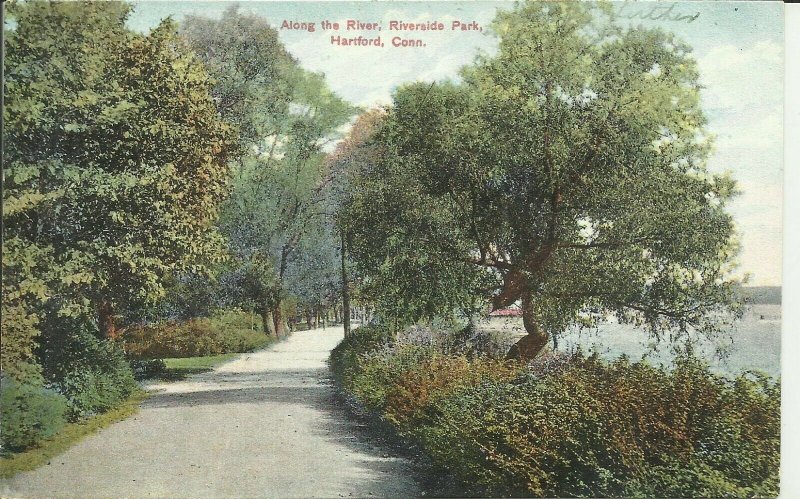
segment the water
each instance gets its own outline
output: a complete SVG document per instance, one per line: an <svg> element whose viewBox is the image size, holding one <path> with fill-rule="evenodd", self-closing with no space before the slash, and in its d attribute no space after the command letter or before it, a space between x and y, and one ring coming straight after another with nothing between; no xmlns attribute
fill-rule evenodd
<svg viewBox="0 0 800 499"><path fill-rule="evenodd" d="M698 349L697 355L709 362L712 370L720 374L735 375L750 370L762 371L773 377L780 377L781 313L780 305L753 305L750 310L737 324L728 337L716 342L704 341ZM662 343L654 353L651 347L651 340L646 332L627 325L609 322L601 324L597 330L570 331L562 335L558 341L558 351L572 352L579 346L585 353L596 352L604 358L614 359L625 353L632 360L646 359L652 364L658 365L669 364L673 357L668 344ZM523 333L520 319L495 319L489 329L500 329ZM718 347L727 347L727 355L721 358L717 353Z"/></svg>

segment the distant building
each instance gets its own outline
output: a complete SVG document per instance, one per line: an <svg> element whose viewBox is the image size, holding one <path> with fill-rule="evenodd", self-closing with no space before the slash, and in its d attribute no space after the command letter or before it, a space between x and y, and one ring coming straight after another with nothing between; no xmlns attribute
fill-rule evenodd
<svg viewBox="0 0 800 499"><path fill-rule="evenodd" d="M515 307L507 307L509 308L498 309L493 311L489 313L489 317L519 317L523 315L520 309Z"/></svg>

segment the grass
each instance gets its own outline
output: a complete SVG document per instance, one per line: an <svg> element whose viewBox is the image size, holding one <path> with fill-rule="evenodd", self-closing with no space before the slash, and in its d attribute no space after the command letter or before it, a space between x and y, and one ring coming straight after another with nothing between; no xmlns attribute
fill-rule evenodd
<svg viewBox="0 0 800 499"><path fill-rule="evenodd" d="M166 381L174 381L184 379L191 375L210 371L215 367L223 363L240 355L239 353L228 353L219 355L178 358L165 358L163 360L166 365L166 370L157 376L157 378Z"/></svg>
<svg viewBox="0 0 800 499"><path fill-rule="evenodd" d="M84 421L68 424L54 436L40 443L37 447L0 459L0 478L8 478L18 473L32 470L47 463L53 458L67 450L85 437L116 422L126 419L138 411L140 403L148 397L147 391L138 390L119 406L105 413L94 416Z"/></svg>

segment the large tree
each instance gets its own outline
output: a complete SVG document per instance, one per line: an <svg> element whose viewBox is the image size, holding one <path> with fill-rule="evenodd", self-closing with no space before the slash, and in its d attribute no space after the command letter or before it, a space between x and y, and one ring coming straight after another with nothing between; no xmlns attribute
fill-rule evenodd
<svg viewBox="0 0 800 499"><path fill-rule="evenodd" d="M166 20L145 36L124 27L131 6L115 2L23 2L8 7L15 23L6 31L4 95L4 263L20 270L12 273L25 286L42 275L25 275L25 267L34 272L31 259L17 266L20 255L46 255L49 288L33 290L61 315L97 314L100 330L107 335L115 335L114 318L121 307L153 301L162 294L162 280L176 269L198 269L218 255L222 246L213 226L219 201L227 194L228 162L233 136L228 125L221 120L211 98L209 78L202 65L176 36L175 24Z"/></svg>
<svg viewBox="0 0 800 499"><path fill-rule="evenodd" d="M327 195L333 213L338 237L343 326L345 337L350 336L351 297L354 286L360 280L353 278L354 266L347 253L351 242L348 236L353 235L347 229L343 214L353 201L353 189L358 186L356 177L360 171L376 159L378 152L370 141L376 130L380 125L384 115L381 109L371 109L359 115L344 138L338 142L333 152L326 157L327 168L330 180L328 184Z"/></svg>
<svg viewBox="0 0 800 499"><path fill-rule="evenodd" d="M729 176L710 173L706 164L712 149L701 107L697 67L688 46L663 30L620 27L607 6L577 2L529 2L499 14L492 27L500 38L497 56L480 58L462 71L462 83L413 84L401 88L370 146L381 151L378 159L362 166L354 199L345 215L354 236L351 252L374 284L387 314L409 321L455 307L470 310L476 297L483 297L496 309L520 302L527 334L516 347L516 356L535 357L551 336L578 322L595 321L612 313L622 321L647 328L656 336L717 332L736 311L731 274L738 249L731 217L724 209L736 188Z"/></svg>
<svg viewBox="0 0 800 499"><path fill-rule="evenodd" d="M204 61L217 82L212 91L220 113L238 126L242 153L235 165L231 197L223 206L220 228L227 238L234 265L224 280L232 284L239 278L250 292L245 305L256 307L264 322L264 330L282 334L286 327L282 306L287 295L287 278L300 275L289 268L299 258L302 239L325 224L324 187L327 178L323 148L336 134L337 129L348 121L355 109L329 90L322 75L302 70L280 44L275 31L264 18L229 8L219 20L189 17L185 21L181 32Z"/></svg>

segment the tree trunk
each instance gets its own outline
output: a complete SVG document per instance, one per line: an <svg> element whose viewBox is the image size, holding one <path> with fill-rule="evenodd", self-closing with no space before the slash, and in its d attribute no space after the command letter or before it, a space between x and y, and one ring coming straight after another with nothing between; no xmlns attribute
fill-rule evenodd
<svg viewBox="0 0 800 499"><path fill-rule="evenodd" d="M310 310L306 310L305 315L306 317L307 329L313 329L312 314Z"/></svg>
<svg viewBox="0 0 800 499"><path fill-rule="evenodd" d="M262 325L264 333L268 336L272 336L275 335L274 328L273 320L266 306L260 313L262 321Z"/></svg>
<svg viewBox="0 0 800 499"><path fill-rule="evenodd" d="M272 313L275 333L278 338L283 337L286 333L286 324L285 324L281 308L282 300L278 299Z"/></svg>
<svg viewBox="0 0 800 499"><path fill-rule="evenodd" d="M112 303L107 300L102 300L98 309L98 326L101 338L108 339L117 339L118 335L113 307Z"/></svg>
<svg viewBox="0 0 800 499"><path fill-rule="evenodd" d="M533 298L532 294L529 290L525 290L522 294L522 307L523 323L527 334L520 339L509 351L506 358L519 360L527 362L535 358L545 346L549 339L547 332L543 331L537 321L533 305Z"/></svg>

